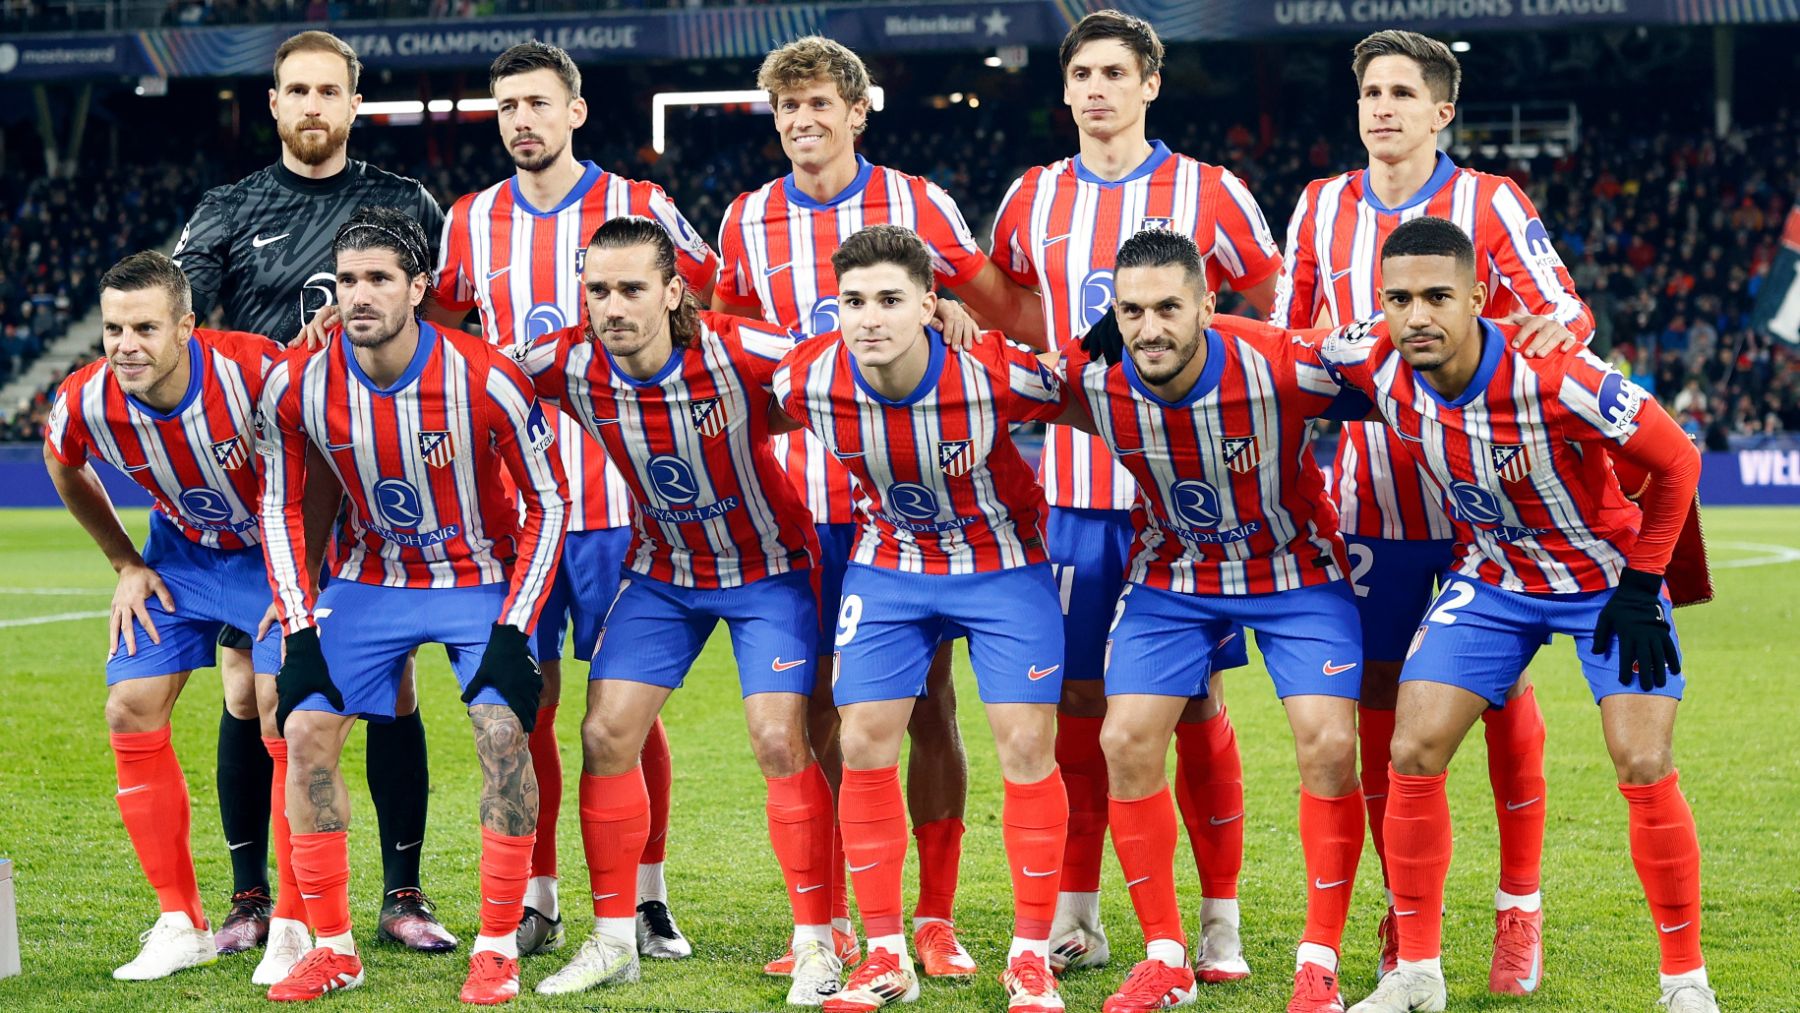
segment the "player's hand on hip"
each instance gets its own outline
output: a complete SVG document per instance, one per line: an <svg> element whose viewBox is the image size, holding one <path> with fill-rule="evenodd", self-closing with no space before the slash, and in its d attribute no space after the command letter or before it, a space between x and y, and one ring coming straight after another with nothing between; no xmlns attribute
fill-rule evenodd
<svg viewBox="0 0 1800 1013"><path fill-rule="evenodd" d="M1505 322L1520 327L1510 346L1515 350L1522 350L1527 357L1540 358L1554 352L1565 351L1574 347L1579 343L1575 335L1561 324L1549 317L1515 312L1506 318Z"/></svg>
<svg viewBox="0 0 1800 1013"><path fill-rule="evenodd" d="M324 347L332 332L340 325L341 316L337 304L328 304L321 307L295 337L292 344L312 349Z"/></svg>
<svg viewBox="0 0 1800 1013"><path fill-rule="evenodd" d="M529 733L534 729L543 683L538 664L530 653L528 635L509 624L497 623L493 627L476 674L462 694L461 699L467 705L485 688L492 687L516 714L524 730Z"/></svg>
<svg viewBox="0 0 1800 1013"><path fill-rule="evenodd" d="M942 332L946 345L953 350L964 350L980 340L980 329L974 319L960 303L947 299L939 298L934 320Z"/></svg>
<svg viewBox="0 0 1800 1013"><path fill-rule="evenodd" d="M1603 655L1616 637L1621 685L1630 685L1635 679L1644 691L1649 691L1666 686L1668 672L1681 672L1679 655L1660 596L1663 576L1626 568L1621 574L1620 583L1599 614L1594 631L1591 651Z"/></svg>
<svg viewBox="0 0 1800 1013"><path fill-rule="evenodd" d="M145 605L150 597L155 596L167 612L174 612L175 604L171 593L157 573L147 565L135 562L121 569L113 598L109 622L109 658L116 653L122 639L128 655L135 656L137 648L136 626L141 626L153 643L160 644L160 635Z"/></svg>
<svg viewBox="0 0 1800 1013"><path fill-rule="evenodd" d="M298 705L314 694L322 695L333 707L341 711L344 707L342 696L331 680L319 640L319 631L315 625L287 634L284 643L284 656L277 678L278 706L276 716L278 730L285 734L285 722Z"/></svg>

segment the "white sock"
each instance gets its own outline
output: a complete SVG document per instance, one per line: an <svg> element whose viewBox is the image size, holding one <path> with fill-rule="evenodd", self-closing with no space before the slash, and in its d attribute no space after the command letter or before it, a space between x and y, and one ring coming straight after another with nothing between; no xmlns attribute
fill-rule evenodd
<svg viewBox="0 0 1800 1013"><path fill-rule="evenodd" d="M1317 943L1303 942L1297 947L1296 970L1306 963L1312 963L1334 972L1338 969L1338 954L1331 948Z"/></svg>
<svg viewBox="0 0 1800 1013"><path fill-rule="evenodd" d="M1187 961L1186 948L1182 943L1171 939L1148 940L1145 949L1147 958L1157 960L1170 967L1185 967Z"/></svg>
<svg viewBox="0 0 1800 1013"><path fill-rule="evenodd" d="M1703 965L1696 969L1675 975L1659 974L1661 988L1665 991L1679 984L1688 983L1693 983L1706 988L1710 988L1706 967Z"/></svg>
<svg viewBox="0 0 1800 1013"><path fill-rule="evenodd" d="M667 888L664 876L664 863L658 862L639 864L637 872L637 882L638 902L657 901L667 904Z"/></svg>
<svg viewBox="0 0 1800 1013"><path fill-rule="evenodd" d="M629 941L635 949L636 943L636 920L634 916L621 918L613 917L602 917L596 919L596 929L603 935L616 940Z"/></svg>
<svg viewBox="0 0 1800 1013"><path fill-rule="evenodd" d="M1442 979L1441 956L1422 960L1412 961L1402 959L1397 961L1396 971L1409 971L1427 974Z"/></svg>
<svg viewBox="0 0 1800 1013"><path fill-rule="evenodd" d="M523 897L523 906L531 907L553 921L560 917L557 893L557 878L547 876L534 876L529 879Z"/></svg>
<svg viewBox="0 0 1800 1013"><path fill-rule="evenodd" d="M1057 921L1085 926L1097 924L1099 919L1099 892L1060 892L1057 899L1056 916Z"/></svg>
<svg viewBox="0 0 1800 1013"><path fill-rule="evenodd" d="M953 924L950 920L928 916L914 916L913 923L915 933L924 926L933 923Z"/></svg>
<svg viewBox="0 0 1800 1013"><path fill-rule="evenodd" d="M1526 913L1535 913L1541 909L1541 891L1535 891L1529 894L1521 895L1511 894L1497 889L1494 897L1496 910L1516 909Z"/></svg>
<svg viewBox="0 0 1800 1013"><path fill-rule="evenodd" d="M510 932L500 936L477 935L471 952L493 951L512 959L518 959L517 939L516 932Z"/></svg>
<svg viewBox="0 0 1800 1013"><path fill-rule="evenodd" d="M1009 949L1008 961L1022 955L1034 956L1047 962L1049 954L1049 942L1047 938L1032 940L1014 936Z"/></svg>
<svg viewBox="0 0 1800 1013"><path fill-rule="evenodd" d="M872 955L875 949L885 949L905 962L907 956L904 935L897 935L871 936L868 941L867 951Z"/></svg>
<svg viewBox="0 0 1800 1013"><path fill-rule="evenodd" d="M854 927L848 916L844 917L833 917L831 924L831 928L835 931L843 933L847 935L854 935Z"/></svg>
<svg viewBox="0 0 1800 1013"><path fill-rule="evenodd" d="M184 929L191 930L197 928L188 914L184 911L167 911L159 913L159 922L166 922Z"/></svg>
<svg viewBox="0 0 1800 1013"><path fill-rule="evenodd" d="M1200 920L1203 926L1208 923L1223 921L1235 927L1239 924L1239 901L1235 898L1228 899L1208 898L1203 897L1200 906Z"/></svg>
<svg viewBox="0 0 1800 1013"><path fill-rule="evenodd" d="M296 927L310 939L311 935L304 921L276 916L272 916L270 920L270 931L271 935L278 931L284 930L291 926Z"/></svg>
<svg viewBox="0 0 1800 1013"><path fill-rule="evenodd" d="M326 947L341 955L355 955L356 951L352 932L346 932L340 935L330 936L320 935L315 941L315 947Z"/></svg>
<svg viewBox="0 0 1800 1013"><path fill-rule="evenodd" d="M819 925L794 925L791 947L797 952L802 942L815 941L826 947L828 952L834 952L831 934L831 927L827 924Z"/></svg>

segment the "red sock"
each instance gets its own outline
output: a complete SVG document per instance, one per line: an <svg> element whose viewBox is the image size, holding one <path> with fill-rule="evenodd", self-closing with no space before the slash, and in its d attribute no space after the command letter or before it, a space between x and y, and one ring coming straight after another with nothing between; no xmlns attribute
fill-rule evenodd
<svg viewBox="0 0 1800 1013"><path fill-rule="evenodd" d="M839 794L839 812L845 856L854 883L864 931L870 936L899 935L902 931L901 881L907 846L904 802L897 766L871 770L854 770L845 766Z"/></svg>
<svg viewBox="0 0 1800 1013"><path fill-rule="evenodd" d="M277 890L271 917L305 921L305 908L293 870L292 848L286 806L286 790L285 783L288 772L288 753L285 739L264 737L262 741L272 761L273 768L271 788L271 827L277 870Z"/></svg>
<svg viewBox="0 0 1800 1013"><path fill-rule="evenodd" d="M522 903L527 881L533 873L535 833L513 836L499 834L484 826L481 830L481 848L479 878L481 894L480 917L480 934L486 936L510 936L516 932L523 912Z"/></svg>
<svg viewBox="0 0 1800 1013"><path fill-rule="evenodd" d="M1395 711L1358 707L1358 730L1360 745L1362 798L1366 809L1368 832L1381 869L1384 885L1388 880L1384 827L1389 787L1388 775L1391 742L1395 723Z"/></svg>
<svg viewBox="0 0 1800 1013"><path fill-rule="evenodd" d="M1628 804L1630 846L1633 860L1658 931L1657 937L1661 952L1661 972L1669 976L1692 971L1704 965L1701 948L1700 853L1693 815L1679 787L1679 772L1675 772L1650 785L1620 784L1619 789Z"/></svg>
<svg viewBox="0 0 1800 1013"><path fill-rule="evenodd" d="M665 861L671 802L672 774L672 758L665 729L659 717L654 721L641 753L640 761L648 794L650 811L648 837L641 862L645 864L656 864Z"/></svg>
<svg viewBox="0 0 1800 1013"><path fill-rule="evenodd" d="M1146 943L1157 940L1174 940L1187 945L1174 883L1173 862L1177 840L1175 807L1169 790L1165 788L1152 795L1134 800L1110 799L1109 820L1114 845Z"/></svg>
<svg viewBox="0 0 1800 1013"><path fill-rule="evenodd" d="M1500 890L1513 894L1525 895L1539 890L1546 817L1544 761L1546 733L1542 714L1533 687L1501 708L1483 712L1490 779L1493 790L1499 834Z"/></svg>
<svg viewBox="0 0 1800 1013"><path fill-rule="evenodd" d="M1236 899L1244 852L1243 772L1235 732L1223 707L1217 716L1202 722L1176 724L1177 778L1176 793L1196 863L1204 897L1214 899Z"/></svg>
<svg viewBox="0 0 1800 1013"><path fill-rule="evenodd" d="M830 918L830 841L833 818L830 789L816 761L800 773L786 777L767 779L766 813L773 850L782 868L795 925L827 925Z"/></svg>
<svg viewBox="0 0 1800 1013"><path fill-rule="evenodd" d="M1364 832L1364 802L1360 791L1333 798L1323 798L1301 789L1299 808L1299 831L1305 859L1307 890L1306 925L1302 940L1339 950L1352 895L1354 880L1362 849Z"/></svg>
<svg viewBox="0 0 1800 1013"><path fill-rule="evenodd" d="M641 767L634 766L629 772L610 776L582 775L579 787L579 806L583 845L589 868L590 887L596 918L634 918L637 900L636 871L648 837L649 801Z"/></svg>
<svg viewBox="0 0 1800 1013"><path fill-rule="evenodd" d="M833 919L849 920L848 890L849 878L845 863L841 824L835 817L832 822L831 848L829 864L832 886L832 899L831 912Z"/></svg>
<svg viewBox="0 0 1800 1013"><path fill-rule="evenodd" d="M918 825L913 830L919 857L919 892L913 918L935 918L952 921L961 857L961 843L965 828L962 819L946 818Z"/></svg>
<svg viewBox="0 0 1800 1013"><path fill-rule="evenodd" d="M1452 853L1452 831L1445 787L1446 773L1433 777L1402 775L1389 766L1390 795L1385 820L1384 834L1388 851L1389 886L1393 894L1399 940L1399 959L1416 961L1440 957L1444 890Z"/></svg>
<svg viewBox="0 0 1800 1013"><path fill-rule="evenodd" d="M1105 757L1100 745L1100 733L1104 717L1083 717L1058 713L1055 755L1067 789L1069 812L1068 833L1060 888L1061 892L1098 892L1100 886L1108 813L1108 779Z"/></svg>
<svg viewBox="0 0 1800 1013"><path fill-rule="evenodd" d="M1015 919L1014 938L1024 940L1048 940L1056 907L1070 814L1067 790L1059 769L1053 769L1049 775L1033 784L1005 781L1002 817L1005 850L1012 877Z"/></svg>
<svg viewBox="0 0 1800 1013"><path fill-rule="evenodd" d="M351 931L348 890L349 868L346 831L294 833L290 837L296 879L306 906L308 923L319 937L343 936Z"/></svg>
<svg viewBox="0 0 1800 1013"><path fill-rule="evenodd" d="M553 704L539 709L535 726L528 739L528 746L539 793L539 810L535 841L531 857L530 876L556 877L557 873L556 853L557 843L556 829L564 787L562 765L554 728L558 705Z"/></svg>
<svg viewBox="0 0 1800 1013"><path fill-rule="evenodd" d="M111 733L118 785L116 803L147 880L157 894L161 912L186 912L197 929L206 926L190 849L190 802L186 782L171 742L171 728L166 725L152 732Z"/></svg>

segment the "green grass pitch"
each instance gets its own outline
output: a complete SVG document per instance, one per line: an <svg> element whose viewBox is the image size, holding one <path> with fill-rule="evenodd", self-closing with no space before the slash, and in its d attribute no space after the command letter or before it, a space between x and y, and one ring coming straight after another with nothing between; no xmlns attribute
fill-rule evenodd
<svg viewBox="0 0 1800 1013"><path fill-rule="evenodd" d="M0 982L0 1009L141 1010L268 1008L249 980L255 953L148 984L114 983L108 972L131 957L156 911L113 805L114 776L102 719L104 619L113 581L99 554L63 512L0 511L0 855L13 858L24 976ZM1800 751L1794 675L1800 583L1800 511L1716 509L1707 518L1720 580L1717 602L1678 613L1692 686L1678 726L1677 757L1704 844L1705 946L1725 1010L1800 1010L1792 943L1800 931ZM1550 813L1545 860L1546 962L1542 992L1523 1002L1486 995L1496 840L1480 732L1466 742L1450 779L1457 848L1449 884L1445 963L1453 1010L1651 1011L1657 996L1654 933L1626 852L1625 804L1616 792L1594 709L1567 640L1558 640L1532 666L1547 719ZM676 764L669 866L672 905L697 950L687 963L646 962L643 983L550 1001L528 991L571 951L528 959L521 1008L750 1011L782 1009L786 984L760 975L760 966L786 944L786 898L766 841L761 785L745 737L728 645L719 635L665 713ZM1229 698L1246 766L1247 850L1241 897L1250 982L1203 991L1196 1010L1280 1009L1286 1000L1303 899L1291 741L1269 683L1256 666L1229 677ZM425 845L425 884L449 927L467 941L476 933L477 775L470 733L441 652L421 653L420 686L432 757L431 831ZM964 705L972 778L957 922L983 973L968 983L926 982L918 1011L1004 1010L998 983L1011 917L999 825L1000 781L982 714ZM192 678L173 721L193 800L193 844L210 915L221 916L231 880L217 816L212 757L221 694L210 670ZM466 967L465 954L429 958L367 943L367 985L321 1003L332 1010L451 1008ZM1113 967L1070 975L1063 992L1070 1010L1097 1011L1141 947L1116 865L1109 857L1102 905L1114 952ZM563 903L573 942L590 928L574 795L580 694L571 694L560 720L568 785L560 826ZM381 882L358 734L344 760L353 799L353 911L360 940L372 934ZM1365 852L1344 952L1343 991L1352 1003L1371 987L1380 886L1372 852ZM1177 873L1191 924L1199 887L1184 845ZM962 699L976 700L964 660ZM141 534L142 511L126 519Z"/></svg>

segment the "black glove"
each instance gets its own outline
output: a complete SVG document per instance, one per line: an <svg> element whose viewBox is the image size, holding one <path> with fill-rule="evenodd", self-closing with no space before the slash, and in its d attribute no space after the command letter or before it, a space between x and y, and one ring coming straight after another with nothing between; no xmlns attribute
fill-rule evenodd
<svg viewBox="0 0 1800 1013"><path fill-rule="evenodd" d="M476 673L460 698L468 705L483 688L490 686L498 692L518 717L524 730L529 733L534 729L543 683L538 665L528 649L529 637L510 624L495 624Z"/></svg>
<svg viewBox="0 0 1800 1013"><path fill-rule="evenodd" d="M322 695L333 707L341 711L344 706L341 694L331 680L320 644L317 627L309 627L286 635L284 658L276 680L278 695L277 723L278 731L284 731L286 721L293 710L312 694Z"/></svg>
<svg viewBox="0 0 1800 1013"><path fill-rule="evenodd" d="M1110 307L1102 318L1093 325L1080 339L1081 346L1091 360L1115 364L1123 357L1123 340L1114 311Z"/></svg>
<svg viewBox="0 0 1800 1013"><path fill-rule="evenodd" d="M1621 573L1620 582L1598 616L1593 635L1592 653L1605 654L1616 636L1621 684L1630 685L1635 677L1645 691L1664 687L1668 672L1680 673L1681 668L1679 655L1671 634L1671 627L1660 598L1664 577L1627 568Z"/></svg>

